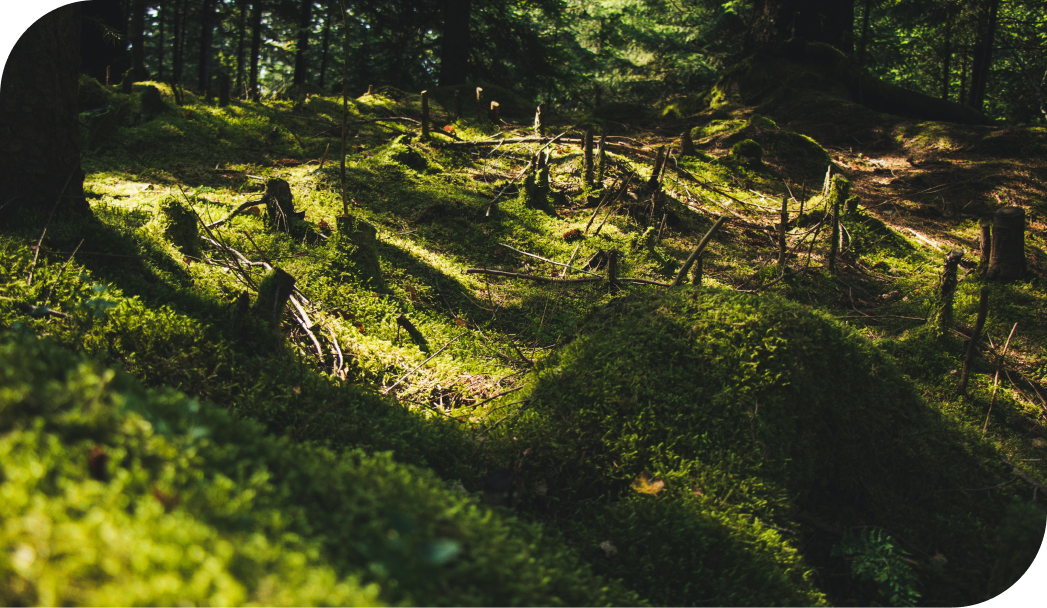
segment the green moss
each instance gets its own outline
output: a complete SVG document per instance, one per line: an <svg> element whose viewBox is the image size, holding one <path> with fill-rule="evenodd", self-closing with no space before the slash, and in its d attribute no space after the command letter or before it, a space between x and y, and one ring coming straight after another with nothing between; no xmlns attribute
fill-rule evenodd
<svg viewBox="0 0 1047 608"><path fill-rule="evenodd" d="M410 603L469 605L638 603L640 598L595 575L574 555L540 529L493 513L445 486L429 472L393 463L388 455L340 454L271 437L258 424L234 420L219 408L187 398L172 390L148 391L126 375L89 364L43 342L7 336L0 341L0 468L2 472L0 550L8 557L0 568L0 599L6 604L222 604L303 605Z"/></svg>
<svg viewBox="0 0 1047 608"><path fill-rule="evenodd" d="M746 139L735 144L731 149L731 158L740 164L757 167L762 165L763 149L759 144L750 139Z"/></svg>
<svg viewBox="0 0 1047 608"><path fill-rule="evenodd" d="M780 130L778 126L772 119L756 114L754 114L750 119L749 124L754 127L765 130L775 131Z"/></svg>
<svg viewBox="0 0 1047 608"><path fill-rule="evenodd" d="M395 138L376 152L375 157L379 162L393 163L402 165L414 171L421 172L427 170L428 164L424 156L414 149L410 144L412 139L412 135L402 135Z"/></svg>
<svg viewBox="0 0 1047 608"><path fill-rule="evenodd" d="M790 515L801 509L841 526L884 526L927 552L936 547L958 565L946 575L922 581L940 597L975 598L984 593L989 567L984 557L992 548L963 530L996 523L1000 509L991 497L957 505L941 489L991 485L994 458L984 442L953 430L922 401L881 352L846 329L798 305L774 298L688 288L620 300L591 319L587 333L545 364L518 424L506 432L541 456L527 468L527 479L556 488L542 505L574 531L600 528L584 513L566 505L615 505L646 470L664 481L658 500L679 501L695 522L720 513L737 513L731 525L739 551L697 550L678 567L711 570L690 591L673 596L669 603L684 604L715 596L718 603L766 603L755 587L731 584L728 573L744 571L764 580L783 580L795 599L814 590L801 574L806 569L780 557L802 549L782 536L763 546L742 540L759 534L757 520L788 528ZM656 570L646 569L623 579L637 591L659 586ZM639 554L660 550L637 542L631 549ZM954 523L947 532L931 523L941 517ZM605 539L587 535L584 542L598 544Z"/></svg>

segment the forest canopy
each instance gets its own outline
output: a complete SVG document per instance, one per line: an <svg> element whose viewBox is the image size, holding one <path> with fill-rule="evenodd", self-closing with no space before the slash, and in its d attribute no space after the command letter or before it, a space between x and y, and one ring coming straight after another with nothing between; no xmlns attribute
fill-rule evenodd
<svg viewBox="0 0 1047 608"><path fill-rule="evenodd" d="M94 0L84 3L84 70L99 80L118 81L129 68L135 81L149 79L178 84L200 93L216 88L215 79L228 75L235 96L280 96L295 88L320 94L340 91L344 62L350 93L358 94L371 85L389 85L409 91L459 84L491 84L511 88L527 99L550 101L568 110L616 101L660 105L710 88L728 67L753 50L753 27L762 27L761 16L774 15L779 35L807 36L814 30L830 28L840 35L836 45L872 75L926 95L967 105L999 120L1017 123L1041 122L1047 115L1047 21L1042 0L860 0L828 3L817 0L516 0Z"/></svg>

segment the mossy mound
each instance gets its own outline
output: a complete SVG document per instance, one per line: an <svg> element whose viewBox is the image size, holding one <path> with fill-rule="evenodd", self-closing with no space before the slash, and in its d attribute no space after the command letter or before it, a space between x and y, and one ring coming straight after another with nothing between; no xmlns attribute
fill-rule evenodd
<svg viewBox="0 0 1047 608"><path fill-rule="evenodd" d="M39 340L8 335L0 339L0 496L0 549L5 557L0 568L0 601L7 605L62 604L376 605L385 602L439 605L557 605L637 604L640 598L597 576L559 541L530 526L490 512L423 470L394 463L388 454L336 453L269 436L258 423L234 420L222 409L187 398L174 390L148 390L124 373L100 368Z"/></svg>
<svg viewBox="0 0 1047 608"><path fill-rule="evenodd" d="M156 221L164 237L186 255L196 257L201 257L201 246L197 216L188 204L173 196L167 196L158 203L158 212Z"/></svg>
<svg viewBox="0 0 1047 608"><path fill-rule="evenodd" d="M731 155L732 159L741 164L757 167L762 165L763 149L759 144L750 139L745 139L733 145L731 149Z"/></svg>
<svg viewBox="0 0 1047 608"><path fill-rule="evenodd" d="M835 322L786 300L730 292L684 288L618 300L590 319L588 332L546 363L518 423L509 430L515 449L531 448L523 485L545 483L549 494L532 499L537 510L554 513L586 547L597 546L610 534L606 518L628 521L613 539L628 537L637 556L660 551L633 528L660 525L655 509L643 517L622 514L633 508L621 497L653 492L663 501L683 501L690 523L675 523L701 545L705 536L716 537L710 516L731 530L734 545L717 544L677 556L679 572L691 569L701 583L661 600L677 605L698 602L749 604L814 601L815 594L793 549L801 549L809 563L829 564L828 548L837 538L795 543L760 522L786 530L800 511L839 527L882 526L929 556L941 551L956 566L943 572L921 571L921 584L949 602L970 603L984 597L995 551L985 540L967 531L996 524L1004 516L997 501L970 495L959 505L952 490L998 484L987 463L997 462L982 440L960 435L923 402L880 350ZM613 561L596 561L602 570L620 576L633 589L652 598L662 587L660 567L620 569ZM600 506L619 515L588 515ZM584 504L586 511L567 511L567 504ZM738 580L765 581L752 588Z"/></svg>
<svg viewBox="0 0 1047 608"><path fill-rule="evenodd" d="M416 172L424 172L428 167L428 163L425 157L411 146L412 136L408 135L402 135L395 138L376 152L375 157L379 162L400 164Z"/></svg>
<svg viewBox="0 0 1047 608"><path fill-rule="evenodd" d="M772 119L759 115L754 115L747 120L735 119L716 119L692 130L692 138L725 147L732 147L747 140L758 144L764 151L763 159L770 163L780 166L789 174L812 178L824 173L826 169L832 162L831 156L820 144L808 136L780 128Z"/></svg>

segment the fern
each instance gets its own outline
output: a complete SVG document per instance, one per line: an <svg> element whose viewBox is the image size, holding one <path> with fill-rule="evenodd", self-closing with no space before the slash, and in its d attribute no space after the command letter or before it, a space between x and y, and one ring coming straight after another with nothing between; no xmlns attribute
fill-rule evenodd
<svg viewBox="0 0 1047 608"><path fill-rule="evenodd" d="M921 596L916 589L918 579L910 564L906 560L908 555L889 534L879 529L864 528L858 535L849 533L840 544L833 547L832 555L849 557L852 576L874 584L878 592L889 605L898 606L914 606Z"/></svg>

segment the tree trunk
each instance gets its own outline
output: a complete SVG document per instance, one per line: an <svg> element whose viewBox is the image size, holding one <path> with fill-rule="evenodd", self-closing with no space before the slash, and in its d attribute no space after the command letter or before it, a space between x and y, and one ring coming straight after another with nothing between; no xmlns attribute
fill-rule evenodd
<svg viewBox="0 0 1047 608"><path fill-rule="evenodd" d="M135 82L149 79L144 63L145 54L144 41L144 28L146 4L145 0L132 0L131 7L131 16L129 28L129 35L131 46L132 70L132 78Z"/></svg>
<svg viewBox="0 0 1047 608"><path fill-rule="evenodd" d="M251 21L252 25L252 39L250 55L250 97L252 101L257 101L259 98L258 75L260 47L261 41L261 26L262 8L260 0L252 0L252 7Z"/></svg>
<svg viewBox="0 0 1047 608"><path fill-rule="evenodd" d="M247 0L239 0L237 9L239 14L236 59L236 74L235 89L238 95L242 92L244 83L245 68L244 67L244 49L247 7L248 3Z"/></svg>
<svg viewBox="0 0 1047 608"><path fill-rule="evenodd" d="M94 19L98 20L119 33L122 29L123 11L120 0L95 0L91 2L80 3L83 16L93 18L83 20L81 32L81 58L83 71L101 82L105 83L107 67L111 66L113 75L121 73L129 67L124 52L126 48L125 41L119 42L105 35L104 31Z"/></svg>
<svg viewBox="0 0 1047 608"><path fill-rule="evenodd" d="M1015 206L1007 206L996 211L994 225L992 231L992 250L987 278L1004 281L1020 279L1026 270L1026 262L1024 248L1025 218L1025 212L1023 208Z"/></svg>
<svg viewBox="0 0 1047 608"><path fill-rule="evenodd" d="M158 4L158 35L157 58L157 81L163 82L165 73L165 63L164 59L166 47L165 44L165 22L167 19L167 1L161 0Z"/></svg>
<svg viewBox="0 0 1047 608"><path fill-rule="evenodd" d="M971 80L971 89L968 104L972 107L980 111L984 103L988 78L991 69L993 45L997 23L999 0L985 0L979 17L977 33L974 46Z"/></svg>
<svg viewBox="0 0 1047 608"><path fill-rule="evenodd" d="M204 0L201 12L200 52L198 70L198 83L199 91L206 94L210 89L211 69L211 62L213 42L215 0Z"/></svg>
<svg viewBox="0 0 1047 608"><path fill-rule="evenodd" d="M299 86L304 85L307 80L307 61L306 54L308 47L311 24L311 13L313 0L302 0L301 5L300 20L299 24L293 81L294 85Z"/></svg>
<svg viewBox="0 0 1047 608"><path fill-rule="evenodd" d="M858 46L856 56L856 61L860 67L865 63L865 51L867 47L872 0L864 0L862 24L861 36L858 42Z"/></svg>
<svg viewBox="0 0 1047 608"><path fill-rule="evenodd" d="M184 64L185 30L185 23L187 8L187 0L178 0L175 15L174 43L172 63L172 83L180 84L182 79Z"/></svg>
<svg viewBox="0 0 1047 608"><path fill-rule="evenodd" d="M951 76L951 61L953 53L952 45L954 14L950 11L947 16L945 27L945 32L942 61L941 94L942 99L948 101Z"/></svg>
<svg viewBox="0 0 1047 608"><path fill-rule="evenodd" d="M326 78L326 70L328 65L329 55L328 48L330 41L330 36L333 7L329 1L326 12L324 14L324 26L322 35L321 58L319 73L319 87L322 92L325 88Z"/></svg>
<svg viewBox="0 0 1047 608"><path fill-rule="evenodd" d="M746 48L750 51L774 48L792 37L800 37L810 42L828 43L849 56L853 54L854 48L853 32L854 10L853 0L755 0L753 10L754 19L746 41Z"/></svg>
<svg viewBox="0 0 1047 608"><path fill-rule="evenodd" d="M443 32L441 44L440 74L439 81L441 86L448 86L465 84L469 71L471 0L444 0L443 13Z"/></svg>
<svg viewBox="0 0 1047 608"><path fill-rule="evenodd" d="M0 87L0 185L0 225L7 224L20 210L38 214L42 225L52 212L90 215L90 209L83 195L83 173L80 166L79 119L77 101L80 58L81 3L61 7L49 13L30 26L14 46L5 66Z"/></svg>

